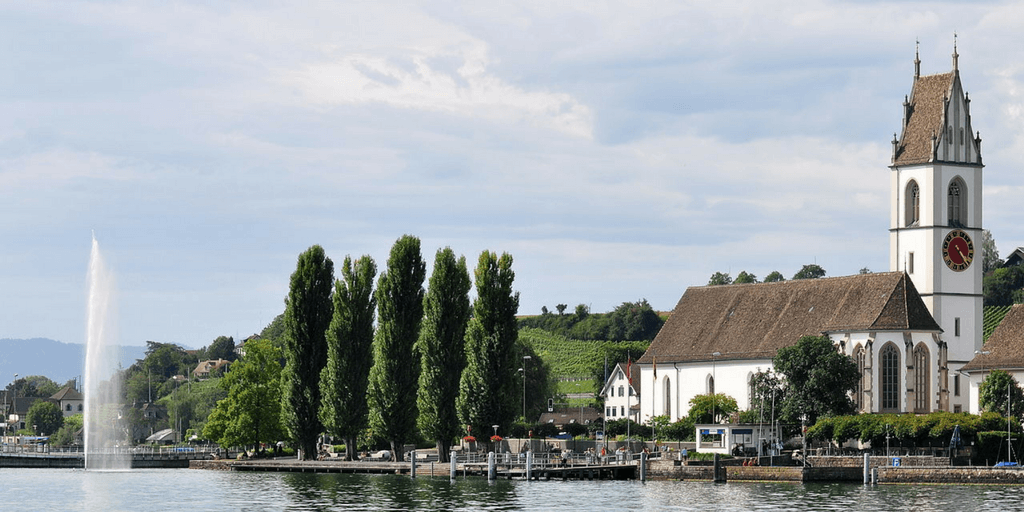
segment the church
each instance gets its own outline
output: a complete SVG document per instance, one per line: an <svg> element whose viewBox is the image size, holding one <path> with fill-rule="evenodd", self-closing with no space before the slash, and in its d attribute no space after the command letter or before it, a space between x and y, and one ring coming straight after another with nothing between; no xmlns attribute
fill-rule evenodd
<svg viewBox="0 0 1024 512"><path fill-rule="evenodd" d="M980 136L972 130L969 95L963 91L958 69L958 55L954 44L951 72L921 76L919 55L915 56L912 90L903 103L902 133L892 139L890 185L889 272L829 278L688 288L638 364L646 392L641 396L640 421L666 414L673 422L686 414L693 396L717 392L733 396L742 410L750 407L751 378L756 372L770 369L776 352L807 335L826 335L839 351L855 359L861 378L852 397L860 412L909 413L977 411L977 384L963 368L982 350L983 304L981 250L974 242L982 237L982 165Z"/></svg>

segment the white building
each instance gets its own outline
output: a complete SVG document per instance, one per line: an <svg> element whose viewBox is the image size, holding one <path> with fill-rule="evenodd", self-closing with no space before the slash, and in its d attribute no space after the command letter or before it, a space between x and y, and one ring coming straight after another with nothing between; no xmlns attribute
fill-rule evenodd
<svg viewBox="0 0 1024 512"><path fill-rule="evenodd" d="M969 97L962 90L955 47L952 72L920 77L920 59L916 58L912 91L903 104L902 134L894 139L891 165L890 272L813 280L689 288L644 356L639 361L641 380L649 389L641 398L641 420L665 413L675 420L687 413L689 400L699 394L719 392L735 397L740 408L749 408L750 377L770 367L778 349L795 344L803 335L827 335L840 351L855 358L862 377L853 399L862 412L888 412L977 411L967 391L966 373L957 372L969 362L982 344L982 281L980 248L973 245L982 235L982 169L980 136L972 135Z"/></svg>
<svg viewBox="0 0 1024 512"><path fill-rule="evenodd" d="M617 363L600 393L605 400L605 420L610 421L622 419L628 416L639 423L638 414L640 403L640 387L639 369L635 367L631 369L634 373L634 378L631 384L628 376L629 366L623 363Z"/></svg>

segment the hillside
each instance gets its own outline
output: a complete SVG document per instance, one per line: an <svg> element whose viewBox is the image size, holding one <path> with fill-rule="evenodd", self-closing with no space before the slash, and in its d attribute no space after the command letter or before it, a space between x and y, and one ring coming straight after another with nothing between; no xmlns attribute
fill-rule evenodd
<svg viewBox="0 0 1024 512"><path fill-rule="evenodd" d="M606 355L609 367L620 361L625 361L626 357L639 358L648 346L650 341L630 341L622 342L572 339L537 328L524 327L519 330L519 339L531 346L534 351L549 366L552 376L559 381L558 391L563 394L598 393L598 381L602 379Z"/></svg>
<svg viewBox="0 0 1024 512"><path fill-rule="evenodd" d="M15 372L20 376L43 375L56 382L62 383L73 378L79 378L83 374L85 346L81 344L70 344L44 338L35 338L31 339L0 339L0 388L13 380ZM122 346L120 363L124 368L144 357L145 346Z"/></svg>

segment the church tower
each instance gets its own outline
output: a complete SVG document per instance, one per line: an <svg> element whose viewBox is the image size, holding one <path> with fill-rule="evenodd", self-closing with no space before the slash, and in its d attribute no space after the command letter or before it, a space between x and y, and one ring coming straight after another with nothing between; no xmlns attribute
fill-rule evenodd
<svg viewBox="0 0 1024 512"><path fill-rule="evenodd" d="M958 56L954 42L951 72L921 77L919 53L915 55L915 69L912 90L903 103L902 134L892 141L890 234L890 270L907 272L934 318L942 329L941 342L945 345L948 361L938 361L940 372L948 377L946 382L937 382L939 388L947 391L949 411L968 410L969 383L957 371L975 356L982 343L982 258L980 241L982 236L982 178L981 137L972 131L969 96L963 91L958 70Z"/></svg>

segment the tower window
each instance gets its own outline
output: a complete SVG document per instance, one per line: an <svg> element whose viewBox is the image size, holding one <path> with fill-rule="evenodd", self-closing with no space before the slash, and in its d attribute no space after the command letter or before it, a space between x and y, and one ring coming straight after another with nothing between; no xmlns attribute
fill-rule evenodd
<svg viewBox="0 0 1024 512"><path fill-rule="evenodd" d="M960 317L956 317L955 319L954 326L954 335L956 336L960 336L961 326Z"/></svg>
<svg viewBox="0 0 1024 512"><path fill-rule="evenodd" d="M908 257L908 264L907 269L909 274L913 274L914 272L914 252L909 252Z"/></svg>
<svg viewBox="0 0 1024 512"><path fill-rule="evenodd" d="M964 227L967 221L966 208L966 185L958 176L950 184L948 189L947 202L948 224L955 227Z"/></svg>
<svg viewBox="0 0 1024 512"><path fill-rule="evenodd" d="M912 226L917 224L920 219L920 189L916 181L912 180L907 184L906 195L905 226Z"/></svg>
<svg viewBox="0 0 1024 512"><path fill-rule="evenodd" d="M954 396L960 396L961 391L960 388L960 375L954 375L953 383L954 385Z"/></svg>

